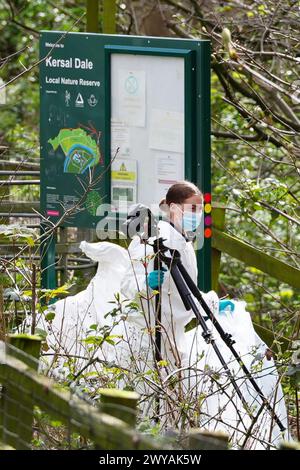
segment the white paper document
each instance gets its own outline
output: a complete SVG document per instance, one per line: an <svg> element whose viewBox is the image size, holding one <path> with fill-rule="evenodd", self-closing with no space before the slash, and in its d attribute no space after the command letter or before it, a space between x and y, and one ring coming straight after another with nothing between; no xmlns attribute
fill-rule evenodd
<svg viewBox="0 0 300 470"><path fill-rule="evenodd" d="M149 148L164 150L166 151L183 153L184 149L184 114L177 112L158 109L152 109L150 119L149 142Z"/></svg>
<svg viewBox="0 0 300 470"><path fill-rule="evenodd" d="M118 114L117 118L121 121L130 126L143 127L145 126L145 107L146 85L146 75L144 71L126 70L122 69L118 71Z"/></svg>
<svg viewBox="0 0 300 470"><path fill-rule="evenodd" d="M183 158L182 154L173 154L162 153L155 156L155 169L156 191L156 199L161 200L166 194L170 186L180 180L184 180Z"/></svg>
<svg viewBox="0 0 300 470"><path fill-rule="evenodd" d="M128 126L122 122L111 119L111 158L115 157L117 153L117 158L130 158L130 130ZM118 149L118 154L117 151Z"/></svg>

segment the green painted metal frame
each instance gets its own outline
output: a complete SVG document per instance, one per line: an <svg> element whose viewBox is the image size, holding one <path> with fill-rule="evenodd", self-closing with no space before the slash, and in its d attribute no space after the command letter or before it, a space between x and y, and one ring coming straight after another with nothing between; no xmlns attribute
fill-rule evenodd
<svg viewBox="0 0 300 470"><path fill-rule="evenodd" d="M56 246L55 235L49 236L51 237L46 237L45 234L47 227L45 224L41 223L40 234L42 238L40 251L41 261L41 287L47 289L56 289L56 277L55 262Z"/></svg>
<svg viewBox="0 0 300 470"><path fill-rule="evenodd" d="M197 96L197 59L195 50L187 48L176 48L145 46L134 46L106 45L105 50L105 69L106 73L105 90L105 112L106 116L105 129L106 138L105 151L106 156L110 156L111 96L111 54L123 54L146 55L168 57L182 57L184 61L184 130L185 142L184 146L185 154L185 178L195 183L202 189L203 193L211 193L210 138L210 73L203 74L200 68L200 89ZM197 251L198 279L198 287L206 292L211 289L211 248L210 239L205 239L203 249ZM200 55L200 63L210 71L210 50L206 49L206 53ZM207 135L200 137L201 131L197 133L196 129L199 123ZM107 189L110 195L110 180ZM105 164L111 164L108 159ZM204 79L203 75L207 75Z"/></svg>
<svg viewBox="0 0 300 470"><path fill-rule="evenodd" d="M196 118L197 125L199 130L196 134L196 144L201 160L201 164L195 161L196 167L196 177L191 180L197 182L203 193L207 193L211 194L211 97L211 84L210 73L211 47L210 42L203 42L203 47L200 48L199 55L199 62L198 67L200 71L199 76L199 94L197 95ZM211 238L206 238L204 241L203 255L200 250L197 253L198 275L198 285L205 293L211 289L211 267L212 262L211 253Z"/></svg>

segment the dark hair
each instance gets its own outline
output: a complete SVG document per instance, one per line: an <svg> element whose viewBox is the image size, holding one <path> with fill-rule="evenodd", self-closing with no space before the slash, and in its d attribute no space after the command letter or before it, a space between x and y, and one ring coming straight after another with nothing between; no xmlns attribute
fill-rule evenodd
<svg viewBox="0 0 300 470"><path fill-rule="evenodd" d="M182 204L186 199L194 195L202 195L202 193L198 187L191 182L187 181L179 181L172 185L168 190L165 198L162 199L159 204L159 206L163 211L163 206L168 206L172 203Z"/></svg>

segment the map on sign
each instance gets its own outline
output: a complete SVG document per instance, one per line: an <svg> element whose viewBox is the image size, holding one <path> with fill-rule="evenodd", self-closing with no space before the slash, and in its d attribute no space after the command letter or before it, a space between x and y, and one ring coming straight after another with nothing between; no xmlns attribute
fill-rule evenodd
<svg viewBox="0 0 300 470"><path fill-rule="evenodd" d="M83 174L87 169L96 165L100 159L100 151L96 141L89 136L86 131L80 128L71 129L65 128L60 130L57 136L48 140L55 152L60 146L65 155L64 172L67 173Z"/></svg>

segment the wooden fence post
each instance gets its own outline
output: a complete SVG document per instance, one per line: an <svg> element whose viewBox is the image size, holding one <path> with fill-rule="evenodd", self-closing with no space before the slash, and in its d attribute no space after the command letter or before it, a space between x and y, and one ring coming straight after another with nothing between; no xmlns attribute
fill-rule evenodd
<svg viewBox="0 0 300 470"><path fill-rule="evenodd" d="M99 0L87 0L86 3L86 31L89 32L98 33L99 31Z"/></svg>
<svg viewBox="0 0 300 470"><path fill-rule="evenodd" d="M102 32L105 34L115 34L116 32L116 0L103 0L103 25Z"/></svg>
<svg viewBox="0 0 300 470"><path fill-rule="evenodd" d="M211 432L195 428L191 429L188 435L188 449L193 450L228 450L228 436L221 432Z"/></svg>
<svg viewBox="0 0 300 470"><path fill-rule="evenodd" d="M128 424L132 427L135 427L136 423L137 409L137 403L139 398L139 394L135 392L115 389L99 389L100 396L101 410L105 413L120 419Z"/></svg>
<svg viewBox="0 0 300 470"><path fill-rule="evenodd" d="M282 441L279 446L279 450L300 450L300 442L298 441L290 442L286 441Z"/></svg>
<svg viewBox="0 0 300 470"><path fill-rule="evenodd" d="M10 375L8 383L3 384L1 409L2 415L2 437L2 441L18 450L26 449L30 449L30 445L32 438L33 411L34 405L32 397L28 392L20 394L20 386L22 382L22 377ZM9 335L9 342L6 349L6 354L15 357L23 362L30 368L37 370L41 346L41 338L37 336L32 336L23 334Z"/></svg>
<svg viewBox="0 0 300 470"><path fill-rule="evenodd" d="M221 258L221 251L217 250L216 248L212 248L212 289L218 293L219 289L219 280L218 282L219 277ZM212 232L214 227L220 230L223 230L225 225L225 207L220 204L213 205L212 215L213 225Z"/></svg>
<svg viewBox="0 0 300 470"><path fill-rule="evenodd" d="M8 345L8 354L20 360L26 364L34 370L38 370L38 360L40 356L41 344L41 338L35 335L21 334L10 334L9 337L9 345L13 346L10 349Z"/></svg>

